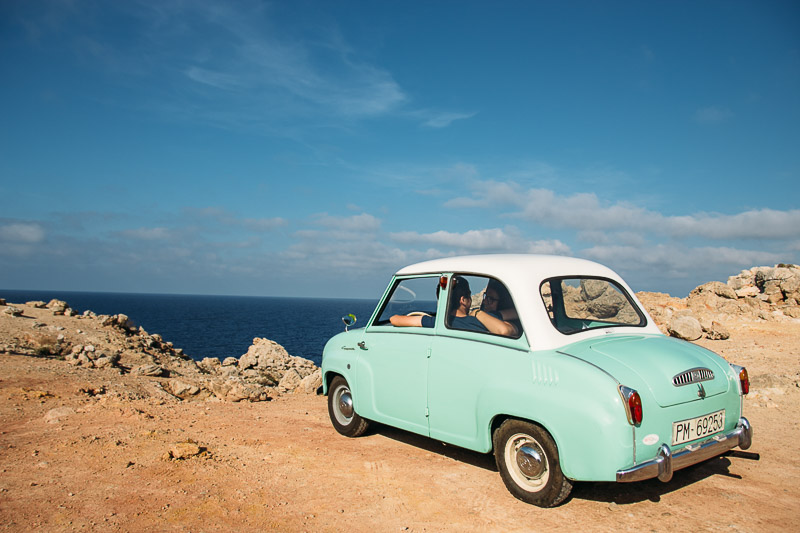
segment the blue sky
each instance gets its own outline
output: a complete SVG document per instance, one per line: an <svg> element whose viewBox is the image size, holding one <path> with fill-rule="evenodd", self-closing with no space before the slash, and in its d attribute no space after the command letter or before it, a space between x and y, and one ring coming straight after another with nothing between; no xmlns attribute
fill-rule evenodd
<svg viewBox="0 0 800 533"><path fill-rule="evenodd" d="M23 289L377 298L395 269L417 261L454 254L517 252L553 253L594 259L617 270L637 290L659 290L682 296L705 280L725 280L745 267L800 261L800 4L792 2L356 2L66 1L6 1L0 10L0 288Z"/></svg>

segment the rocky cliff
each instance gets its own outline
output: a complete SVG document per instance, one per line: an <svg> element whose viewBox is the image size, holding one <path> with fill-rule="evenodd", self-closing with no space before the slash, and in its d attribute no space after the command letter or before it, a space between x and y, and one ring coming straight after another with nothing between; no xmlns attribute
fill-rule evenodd
<svg viewBox="0 0 800 533"><path fill-rule="evenodd" d="M122 374L146 377L159 392L182 400L215 399L230 401L265 401L282 394L301 393L314 393L321 385L320 369L309 360L289 355L283 347L267 339L256 338L247 353L238 358L230 357L223 360L209 357L197 363L159 335L134 327L126 315L98 315L90 311L77 315L65 301L55 300L48 302L34 301L23 304L8 304L0 298L0 352L24 354L63 359L67 364L90 369L112 369Z"/></svg>
<svg viewBox="0 0 800 533"><path fill-rule="evenodd" d="M637 296L664 333L688 340L695 340L704 337L714 340L726 339L730 336L725 324L739 320L783 321L800 319L800 265L779 264L772 267L763 266L741 271L738 275L729 277L726 283L715 281L698 286L686 298L676 298L664 293L640 292Z"/></svg>

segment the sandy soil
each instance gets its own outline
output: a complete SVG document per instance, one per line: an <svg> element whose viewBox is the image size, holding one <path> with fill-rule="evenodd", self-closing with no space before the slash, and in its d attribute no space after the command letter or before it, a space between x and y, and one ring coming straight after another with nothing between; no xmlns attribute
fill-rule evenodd
<svg viewBox="0 0 800 533"><path fill-rule="evenodd" d="M700 342L732 361L748 366L754 387L744 409L755 430L753 447L747 452L736 452L678 472L669 484L651 481L634 484L577 483L571 497L558 508L544 510L517 501L505 490L491 458L383 426L374 427L365 437L350 440L337 434L329 423L324 396L292 395L261 403L181 402L158 389L157 379L122 375L116 370L75 367L53 358L0 353L0 530L205 531L229 530L250 531L545 531L559 529L613 531L800 531L800 463L795 444L800 441L800 321L727 324L733 335L730 340ZM187 459L168 458L175 443L195 441L204 451Z"/></svg>

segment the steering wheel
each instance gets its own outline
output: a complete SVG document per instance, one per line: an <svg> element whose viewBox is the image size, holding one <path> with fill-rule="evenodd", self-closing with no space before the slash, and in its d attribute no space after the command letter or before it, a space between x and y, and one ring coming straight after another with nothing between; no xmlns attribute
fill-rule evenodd
<svg viewBox="0 0 800 533"><path fill-rule="evenodd" d="M415 311L413 312L407 313L406 317L407 316L425 316L429 317L433 316L428 313L419 311Z"/></svg>

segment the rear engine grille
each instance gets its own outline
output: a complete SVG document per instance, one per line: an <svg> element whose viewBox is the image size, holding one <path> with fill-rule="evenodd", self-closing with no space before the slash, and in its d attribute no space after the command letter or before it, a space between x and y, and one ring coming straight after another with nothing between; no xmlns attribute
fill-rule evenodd
<svg viewBox="0 0 800 533"><path fill-rule="evenodd" d="M694 368L681 373L672 378L673 385L677 387L705 381L714 380L714 374L712 370L705 368Z"/></svg>

